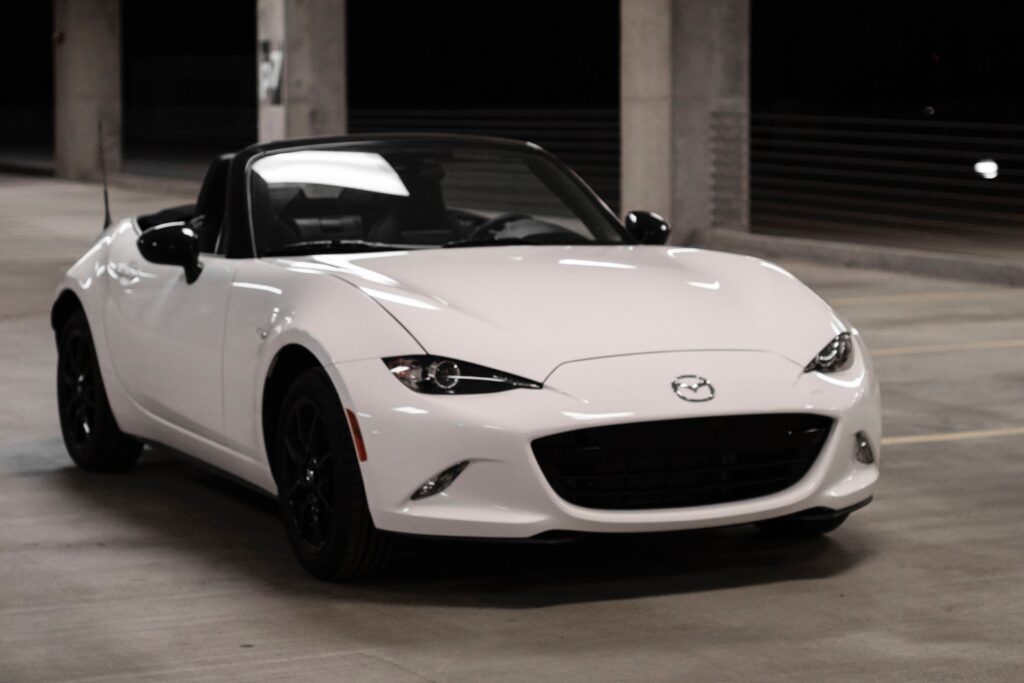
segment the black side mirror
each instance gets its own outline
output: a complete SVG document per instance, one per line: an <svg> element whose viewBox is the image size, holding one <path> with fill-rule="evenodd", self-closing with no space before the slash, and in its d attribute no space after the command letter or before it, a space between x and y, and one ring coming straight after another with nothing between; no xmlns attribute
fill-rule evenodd
<svg viewBox="0 0 1024 683"><path fill-rule="evenodd" d="M156 264L175 265L184 267L187 283L192 284L199 276L203 267L199 261L200 245L198 236L189 224L184 222L170 222L150 228L142 233L137 242L140 253L146 260Z"/></svg>
<svg viewBox="0 0 1024 683"><path fill-rule="evenodd" d="M653 212L641 211L632 211L626 215L625 225L629 233L641 244L661 245L666 243L671 229L669 223L661 216Z"/></svg>

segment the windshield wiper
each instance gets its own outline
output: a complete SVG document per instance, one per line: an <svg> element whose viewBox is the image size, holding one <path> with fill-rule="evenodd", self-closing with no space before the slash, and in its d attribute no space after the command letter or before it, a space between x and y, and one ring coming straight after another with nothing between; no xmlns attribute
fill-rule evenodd
<svg viewBox="0 0 1024 683"><path fill-rule="evenodd" d="M539 243L524 238L516 237L508 237L506 238L493 239L491 238L467 239L450 241L441 245L442 248L451 248L481 246L496 246L522 244L535 245Z"/></svg>
<svg viewBox="0 0 1024 683"><path fill-rule="evenodd" d="M307 241L296 242L263 252L263 256L277 256L298 255L320 253L340 253L386 251L400 250L414 247L395 245L384 243L361 240L311 240Z"/></svg>

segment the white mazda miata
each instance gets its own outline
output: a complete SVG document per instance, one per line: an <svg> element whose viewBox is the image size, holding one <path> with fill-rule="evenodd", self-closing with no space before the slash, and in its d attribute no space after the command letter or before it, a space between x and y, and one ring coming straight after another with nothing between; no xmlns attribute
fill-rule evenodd
<svg viewBox="0 0 1024 683"><path fill-rule="evenodd" d="M316 576L331 579L368 575L382 567L395 533L459 537L537 539L589 532L647 532L757 523L767 532L814 535L832 530L870 499L879 471L880 393L863 340L827 304L780 266L756 258L666 245L668 225L654 213L630 212L623 223L563 164L533 144L470 137L405 135L308 140L255 146L214 160L195 206L177 207L111 224L63 278L51 313L58 346L58 401L63 436L73 461L86 470L125 470L134 464L144 443L162 443L278 497L291 544L302 564Z"/></svg>

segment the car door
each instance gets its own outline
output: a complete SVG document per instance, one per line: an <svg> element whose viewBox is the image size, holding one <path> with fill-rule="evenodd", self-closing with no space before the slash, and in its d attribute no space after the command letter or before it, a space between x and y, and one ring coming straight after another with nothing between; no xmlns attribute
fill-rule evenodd
<svg viewBox="0 0 1024 683"><path fill-rule="evenodd" d="M223 427L222 382L221 366L227 306L237 260L213 254L201 254L202 272L194 282L188 284L182 267L150 263L145 260L137 247L138 228L126 222L111 245L108 269L111 277L105 319L107 338L117 377L133 400L152 415L216 442Z"/></svg>

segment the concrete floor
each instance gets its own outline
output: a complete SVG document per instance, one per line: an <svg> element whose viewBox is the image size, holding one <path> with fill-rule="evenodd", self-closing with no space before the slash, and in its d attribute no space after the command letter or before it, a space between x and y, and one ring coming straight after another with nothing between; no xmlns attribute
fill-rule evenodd
<svg viewBox="0 0 1024 683"><path fill-rule="evenodd" d="M636 538L602 539L552 548L422 542L405 547L388 576L369 583L330 586L308 578L292 559L272 503L161 453L150 452L130 476L96 476L74 470L63 450L55 413L53 343L46 316L55 277L100 229L100 192L96 186L0 175L0 546L0 680L439 680L620 681L1020 680L1024 664L1024 391L1024 291L802 264L786 264L859 325L875 352L885 399L884 476L875 502L826 540L770 543L748 528ZM175 203L183 198L115 190L114 213L124 214Z"/></svg>

